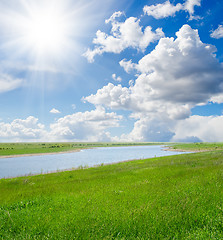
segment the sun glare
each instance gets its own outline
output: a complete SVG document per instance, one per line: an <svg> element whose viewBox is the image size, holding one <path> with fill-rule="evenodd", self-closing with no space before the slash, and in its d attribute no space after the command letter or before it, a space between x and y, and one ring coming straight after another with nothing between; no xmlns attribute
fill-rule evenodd
<svg viewBox="0 0 223 240"><path fill-rule="evenodd" d="M84 48L82 40L97 20L101 17L100 13L91 13L93 9L98 9L97 4L95 6L94 1L87 1L77 0L73 1L67 0L18 0L14 1L3 1L0 5L4 5L4 11L0 11L0 29L1 39L0 48L3 48L9 58L14 61L15 59L31 67L28 69L37 69L32 72L49 70L51 71L61 69L68 69L72 64L72 68L75 62L79 61L78 58L83 52Z"/></svg>
<svg viewBox="0 0 223 240"><path fill-rule="evenodd" d="M66 33L67 26L66 22L61 14L57 10L51 11L44 11L39 10L31 15L30 18L27 18L27 22L25 27L23 31L24 37L27 45L33 49L37 54L52 54L57 53L62 50L67 40L67 31Z"/></svg>
<svg viewBox="0 0 223 240"><path fill-rule="evenodd" d="M43 50L47 50L48 48L52 48L59 47L61 38L62 38L62 34L61 29L56 29L55 19L49 18L51 17L37 17L37 19L34 19L29 25L29 30L27 33L27 40L30 45L32 45L41 51Z"/></svg>

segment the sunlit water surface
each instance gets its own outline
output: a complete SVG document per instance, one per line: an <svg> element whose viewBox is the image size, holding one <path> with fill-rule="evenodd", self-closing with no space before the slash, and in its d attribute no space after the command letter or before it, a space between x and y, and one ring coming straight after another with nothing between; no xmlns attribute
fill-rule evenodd
<svg viewBox="0 0 223 240"><path fill-rule="evenodd" d="M141 159L164 156L174 155L178 154L182 154L182 152L163 151L164 146L157 146L142 146L120 147L112 147L98 148L82 150L79 152L67 153L53 154L49 155L31 156L27 156L7 158L0 158L0 178L14 177L27 175L32 174L45 173L74 168L77 168L81 166L86 167L90 167L98 165L103 164L115 163L128 160Z"/></svg>

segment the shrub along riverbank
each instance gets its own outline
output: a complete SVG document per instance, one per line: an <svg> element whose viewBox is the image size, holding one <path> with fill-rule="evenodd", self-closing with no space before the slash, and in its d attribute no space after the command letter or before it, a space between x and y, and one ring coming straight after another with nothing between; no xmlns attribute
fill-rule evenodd
<svg viewBox="0 0 223 240"><path fill-rule="evenodd" d="M222 149L214 151L133 161L86 169L42 175L0 180L0 239L223 239L223 233L223 153ZM218 144L219 149L223 146Z"/></svg>

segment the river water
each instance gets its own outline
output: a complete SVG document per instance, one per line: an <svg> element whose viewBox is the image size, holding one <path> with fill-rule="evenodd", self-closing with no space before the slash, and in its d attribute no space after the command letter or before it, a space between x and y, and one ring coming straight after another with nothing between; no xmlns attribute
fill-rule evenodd
<svg viewBox="0 0 223 240"><path fill-rule="evenodd" d="M156 157L174 155L178 154L182 154L182 152L163 151L164 146L154 145L156 146L141 146L119 147L110 147L89 149L81 150L80 152L66 153L55 154L34 156L26 156L7 158L0 158L0 178L4 178L22 176L33 174L53 172L58 170L62 170L87 166L90 167L102 164L106 164L115 163L128 160L140 159Z"/></svg>

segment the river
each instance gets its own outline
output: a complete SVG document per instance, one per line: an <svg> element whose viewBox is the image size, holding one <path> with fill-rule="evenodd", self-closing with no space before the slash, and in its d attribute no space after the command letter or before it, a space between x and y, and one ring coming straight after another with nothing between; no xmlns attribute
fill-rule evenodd
<svg viewBox="0 0 223 240"><path fill-rule="evenodd" d="M123 161L156 157L174 155L178 154L182 154L182 152L178 152L166 151L163 150L164 146L156 145L150 146L141 146L119 147L108 147L89 149L81 150L80 152L64 153L46 155L26 156L6 158L0 158L0 178L4 178L22 176L34 174L54 172L54 171L63 170L81 167L90 167L102 164L108 164L115 163Z"/></svg>

